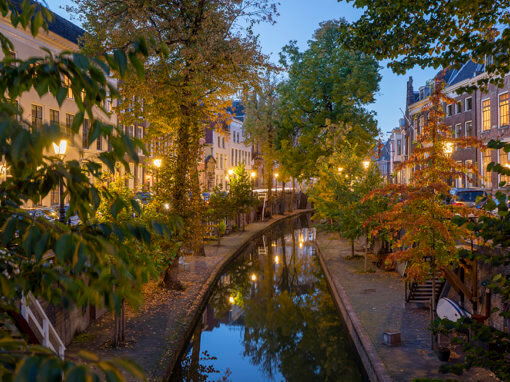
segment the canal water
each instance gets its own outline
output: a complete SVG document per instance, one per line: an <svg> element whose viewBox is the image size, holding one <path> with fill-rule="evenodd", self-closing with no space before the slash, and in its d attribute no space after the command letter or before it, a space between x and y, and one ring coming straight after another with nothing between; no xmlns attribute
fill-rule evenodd
<svg viewBox="0 0 510 382"><path fill-rule="evenodd" d="M315 252L315 228L309 228L309 216L303 216L285 221L276 226L248 248L228 267L218 282L172 377L172 381L232 381L236 382L285 381L367 381L366 377L342 320L334 304Z"/></svg>

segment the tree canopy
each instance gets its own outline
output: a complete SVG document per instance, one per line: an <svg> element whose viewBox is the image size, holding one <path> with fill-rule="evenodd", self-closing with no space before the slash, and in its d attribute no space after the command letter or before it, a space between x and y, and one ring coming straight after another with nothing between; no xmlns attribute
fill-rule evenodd
<svg viewBox="0 0 510 382"><path fill-rule="evenodd" d="M278 89L280 99L279 106L280 116L277 135L277 147L282 156L283 165L296 177L303 174L305 178L316 175L317 161L332 154L336 150L340 149L345 141L367 151L374 142L374 138L378 132L374 114L366 109L366 105L373 102L380 78L378 63L370 56L355 50L347 49L339 45L340 27L346 23L342 20L335 20L322 23L308 44L308 48L303 52L299 51L295 41L284 47L281 56L281 63L288 73L288 79L282 82Z"/></svg>
<svg viewBox="0 0 510 382"><path fill-rule="evenodd" d="M459 67L470 59L486 65L486 70L489 76L483 79L480 84L491 82L500 83L505 74L510 71L510 52L508 48L510 43L508 2L504 0L483 0L469 1L427 0L423 1L401 0L346 0L364 12L359 20L349 25L344 25L343 41L345 45L373 55L380 60L389 59L389 65L396 73L403 74L417 65L423 68L428 67L440 68L449 67Z"/></svg>

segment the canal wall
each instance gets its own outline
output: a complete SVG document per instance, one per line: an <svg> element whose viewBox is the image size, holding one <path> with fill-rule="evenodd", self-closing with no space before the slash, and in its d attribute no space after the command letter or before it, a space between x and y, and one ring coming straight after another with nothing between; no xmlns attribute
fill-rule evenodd
<svg viewBox="0 0 510 382"><path fill-rule="evenodd" d="M364 368L371 382L389 382L393 380L389 375L372 342L369 337L365 332L362 325L349 300L343 288L332 276L325 262L324 256L321 252L319 245L316 242L317 255L322 269L325 275L331 294L336 305L343 317L348 331L353 342L357 350Z"/></svg>
<svg viewBox="0 0 510 382"><path fill-rule="evenodd" d="M196 297L199 302L190 313L192 318L184 324L186 327L183 335L181 335L177 346L178 351L173 352L171 358L166 361L168 367L165 375L163 381L171 381L175 367L191 338L193 334L193 330L201 318L204 309L218 280L228 266L233 261L249 246L271 228L285 220L313 212L313 209L302 209L284 216L274 216L272 220L264 224L264 226L254 232L242 237L242 239L229 253L225 254L220 262L216 265L203 285L200 292ZM262 223L255 223L260 225Z"/></svg>

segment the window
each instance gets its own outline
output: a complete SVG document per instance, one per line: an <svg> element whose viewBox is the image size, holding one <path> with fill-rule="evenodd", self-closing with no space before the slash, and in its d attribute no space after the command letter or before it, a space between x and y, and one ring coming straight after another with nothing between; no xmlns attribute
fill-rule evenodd
<svg viewBox="0 0 510 382"><path fill-rule="evenodd" d="M234 149L232 149L231 162L231 166L234 166Z"/></svg>
<svg viewBox="0 0 510 382"><path fill-rule="evenodd" d="M492 187L492 172L487 171L487 168L488 164L492 162L492 158L491 156L492 150L486 150L481 154L483 155L482 160L483 179L484 185L485 187L490 188Z"/></svg>
<svg viewBox="0 0 510 382"><path fill-rule="evenodd" d="M510 153L506 153L502 148L499 153L500 163L503 167L508 168L506 169L510 168ZM503 181L507 183L505 186L510 185L510 176L505 175L501 175L500 177L500 181Z"/></svg>
<svg viewBox="0 0 510 382"><path fill-rule="evenodd" d="M102 151L102 136L99 136L96 140L96 149L100 151Z"/></svg>
<svg viewBox="0 0 510 382"><path fill-rule="evenodd" d="M221 147L220 142L220 138L218 135L217 139L218 143L218 147Z"/></svg>
<svg viewBox="0 0 510 382"><path fill-rule="evenodd" d="M43 115L42 106L40 106L32 104L32 122L33 126L37 128L41 128L42 126Z"/></svg>
<svg viewBox="0 0 510 382"><path fill-rule="evenodd" d="M462 135L462 124L457 124L455 127L455 138L460 138Z"/></svg>
<svg viewBox="0 0 510 382"><path fill-rule="evenodd" d="M222 148L225 148L225 140L223 136L222 139Z"/></svg>
<svg viewBox="0 0 510 382"><path fill-rule="evenodd" d="M456 114L458 114L462 112L462 101L458 101L456 104Z"/></svg>
<svg viewBox="0 0 510 382"><path fill-rule="evenodd" d="M472 110L472 98L470 97L465 99L465 111L469 111Z"/></svg>
<svg viewBox="0 0 510 382"><path fill-rule="evenodd" d="M70 79L66 76L65 78L64 76L64 84L66 88L67 86L67 98L73 99L73 92L71 87L71 83Z"/></svg>
<svg viewBox="0 0 510 382"><path fill-rule="evenodd" d="M468 137L473 136L472 125L472 121L469 121L465 123L465 136Z"/></svg>
<svg viewBox="0 0 510 382"><path fill-rule="evenodd" d="M216 162L216 168L219 169L219 157L217 153L215 158Z"/></svg>
<svg viewBox="0 0 510 382"><path fill-rule="evenodd" d="M419 120L419 124L418 135L422 135L421 134L425 125L425 116L423 115L421 115Z"/></svg>
<svg viewBox="0 0 510 382"><path fill-rule="evenodd" d="M84 119L82 129L82 148L87 148L89 147L88 142L89 121L88 119Z"/></svg>
<svg viewBox="0 0 510 382"><path fill-rule="evenodd" d="M509 95L510 94L506 93L499 96L499 110L500 124L500 128L509 126Z"/></svg>
<svg viewBox="0 0 510 382"><path fill-rule="evenodd" d="M49 114L50 120L50 124L55 125L59 125L60 121L59 120L59 111L57 110L50 109Z"/></svg>
<svg viewBox="0 0 510 382"><path fill-rule="evenodd" d="M73 121L74 119L74 115L66 113L66 132L69 136L71 134L71 130Z"/></svg>
<svg viewBox="0 0 510 382"><path fill-rule="evenodd" d="M468 189L469 188L473 187L474 184L473 171L471 167L472 165L472 160L466 160L465 162L465 166L467 169L467 174L465 174L465 179L466 177L465 184Z"/></svg>
<svg viewBox="0 0 510 382"><path fill-rule="evenodd" d="M482 101L482 131L486 131L491 129L491 118L490 114L491 112L490 99L489 99Z"/></svg>
<svg viewBox="0 0 510 382"><path fill-rule="evenodd" d="M447 116L452 116L453 114L453 105L451 104L447 106Z"/></svg>
<svg viewBox="0 0 510 382"><path fill-rule="evenodd" d="M397 142L397 155L401 155L402 153L402 143L401 139L398 139Z"/></svg>

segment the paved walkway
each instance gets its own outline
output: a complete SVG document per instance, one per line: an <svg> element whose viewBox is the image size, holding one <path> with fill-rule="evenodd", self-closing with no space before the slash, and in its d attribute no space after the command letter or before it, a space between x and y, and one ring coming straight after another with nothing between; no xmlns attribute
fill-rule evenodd
<svg viewBox="0 0 510 382"><path fill-rule="evenodd" d="M363 259L346 259L351 253L350 245L348 241L338 238L338 234L331 234L320 232L317 238L318 245L334 282L341 285L360 321L391 377L395 381L412 381L416 378L435 378L468 381L493 381L498 380L490 373L481 369L472 369L468 375L459 376L442 374L437 371L441 363L431 348L431 336L428 330L429 325L429 311L426 307L405 303L403 279L395 272L385 272L370 264L375 273L363 273ZM389 347L383 344L382 337L386 330L396 330L401 332L402 345L398 347Z"/></svg>
<svg viewBox="0 0 510 382"><path fill-rule="evenodd" d="M246 231L233 233L221 239L221 246L217 246L215 241L205 247L206 257L185 257L185 265L180 271L179 278L186 288L183 292L168 291L158 287L155 283L149 284L145 291L145 300L143 306L136 312L131 309L126 308L126 345L115 349L109 346L113 333L113 320L111 314L107 314L90 326L87 331L76 337L66 351L66 356L72 356L82 350L92 351L103 359L118 357L125 357L136 361L146 373L149 380L161 380L165 375L171 362L175 359L186 333L190 328L191 322L211 284L219 270L235 253L255 236L277 221L289 216L274 215L270 221L253 223L246 226ZM301 213L297 210L293 215Z"/></svg>

